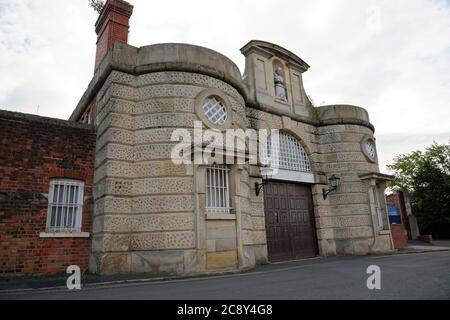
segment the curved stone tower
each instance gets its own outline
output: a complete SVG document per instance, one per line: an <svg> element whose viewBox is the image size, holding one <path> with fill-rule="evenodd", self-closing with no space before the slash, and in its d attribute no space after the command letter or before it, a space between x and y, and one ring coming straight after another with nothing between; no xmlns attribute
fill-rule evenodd
<svg viewBox="0 0 450 320"><path fill-rule="evenodd" d="M375 149L374 127L370 123L367 111L359 107L348 105L336 105L317 108L320 125L317 131L317 140L320 144L322 162L321 169L328 177L333 174L339 175L341 182L338 191L327 199L317 198L317 226L319 234L319 244L323 255L346 254L365 254L389 251L393 249L385 206L384 193L389 176L379 174L376 152L369 154L367 148L372 144ZM383 220L377 219L380 214Z"/></svg>

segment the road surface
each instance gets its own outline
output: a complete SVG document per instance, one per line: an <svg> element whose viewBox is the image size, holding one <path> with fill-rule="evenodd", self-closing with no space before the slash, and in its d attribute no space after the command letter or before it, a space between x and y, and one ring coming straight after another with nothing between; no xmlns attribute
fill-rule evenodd
<svg viewBox="0 0 450 320"><path fill-rule="evenodd" d="M450 251L386 256L322 258L260 267L256 270L249 273L191 279L103 286L92 288L87 287L79 291L53 290L12 293L0 293L0 300L9 299L55 299L62 300L85 299L146 299L155 300L166 299L195 300L199 299L214 300L231 300L326 299L450 299ZM381 270L381 290L368 290L367 285L367 268L372 265L379 266Z"/></svg>

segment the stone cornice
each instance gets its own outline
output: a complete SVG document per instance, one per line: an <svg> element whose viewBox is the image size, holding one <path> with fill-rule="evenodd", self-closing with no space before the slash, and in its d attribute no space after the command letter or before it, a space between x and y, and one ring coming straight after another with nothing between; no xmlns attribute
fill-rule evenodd
<svg viewBox="0 0 450 320"><path fill-rule="evenodd" d="M253 40L248 43L241 49L241 53L246 56L247 56L253 52L257 52L268 58L275 56L279 57L286 61L289 65L303 72L307 71L310 67L306 62L296 55L288 50L277 45L266 41L257 40Z"/></svg>

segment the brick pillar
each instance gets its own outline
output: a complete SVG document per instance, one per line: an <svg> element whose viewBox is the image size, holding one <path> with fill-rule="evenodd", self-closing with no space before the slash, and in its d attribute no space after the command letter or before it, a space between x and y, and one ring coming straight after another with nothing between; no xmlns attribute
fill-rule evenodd
<svg viewBox="0 0 450 320"><path fill-rule="evenodd" d="M112 48L114 43L118 42L127 43L128 41L129 25L129 21L133 11L133 6L127 2L122 0L107 0L103 9L95 25L98 38L97 43L95 70L96 71L103 59Z"/></svg>

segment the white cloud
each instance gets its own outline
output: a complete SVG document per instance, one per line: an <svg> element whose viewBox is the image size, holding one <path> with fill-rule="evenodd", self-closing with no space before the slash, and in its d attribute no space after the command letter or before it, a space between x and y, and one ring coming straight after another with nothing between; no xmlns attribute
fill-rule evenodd
<svg viewBox="0 0 450 320"><path fill-rule="evenodd" d="M219 51L232 59L244 71L244 59L238 50L251 39L261 39L276 43L296 53L312 66L305 76L305 87L317 103L343 103L359 105L367 109L377 130L378 148L382 158L382 166L398 153L420 148L432 142L433 137L443 142L450 138L450 107L450 6L448 1L410 0L327 0L309 1L235 0L223 1L199 0L194 1L174 0L159 1L131 0L136 9L131 22L130 44L140 46L164 42L180 42L198 44ZM94 28L96 13L88 7L87 0L0 0L0 106L10 110L35 113L39 104L39 114L53 117L68 118L92 77L96 39Z"/></svg>

